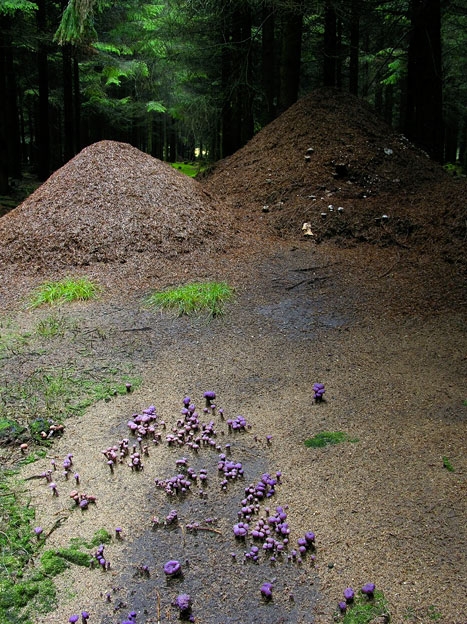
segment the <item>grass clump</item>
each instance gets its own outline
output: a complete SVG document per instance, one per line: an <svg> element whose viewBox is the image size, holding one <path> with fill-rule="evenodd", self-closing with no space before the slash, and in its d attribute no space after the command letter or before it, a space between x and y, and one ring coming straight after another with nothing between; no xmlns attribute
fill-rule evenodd
<svg viewBox="0 0 467 624"><path fill-rule="evenodd" d="M443 467L450 472L454 472L454 467L453 465L447 456L443 456L442 461L443 459Z"/></svg>
<svg viewBox="0 0 467 624"><path fill-rule="evenodd" d="M304 443L307 448L321 448L329 445L333 445L348 441L356 443L357 439L351 439L346 433L338 431L334 432L323 431L317 434L311 438L306 439Z"/></svg>
<svg viewBox="0 0 467 624"><path fill-rule="evenodd" d="M153 293L146 300L147 307L175 310L179 316L186 315L192 315L206 312L213 317L223 315L225 303L233 298L233 289L225 282L207 282L205 283L193 283Z"/></svg>
<svg viewBox="0 0 467 624"><path fill-rule="evenodd" d="M85 278L65 278L59 281L48 281L38 287L34 292L30 300L29 307L35 308L45 304L51 305L77 301L86 301L95 298L101 289L89 279Z"/></svg>
<svg viewBox="0 0 467 624"><path fill-rule="evenodd" d="M38 322L35 328L36 333L42 338L49 339L57 337L63 337L67 331L76 327L76 324L73 325L63 317L58 315L50 315Z"/></svg>

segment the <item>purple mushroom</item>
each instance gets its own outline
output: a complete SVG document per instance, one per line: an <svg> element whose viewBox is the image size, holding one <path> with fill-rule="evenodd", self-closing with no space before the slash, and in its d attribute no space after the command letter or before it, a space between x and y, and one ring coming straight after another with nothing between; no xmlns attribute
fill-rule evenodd
<svg viewBox="0 0 467 624"><path fill-rule="evenodd" d="M173 560L169 560L164 566L164 573L169 577L173 577L178 576L181 572L181 565L179 561Z"/></svg>
<svg viewBox="0 0 467 624"><path fill-rule="evenodd" d="M263 597L269 600L272 598L272 584L268 582L264 582L260 590Z"/></svg>
<svg viewBox="0 0 467 624"><path fill-rule="evenodd" d="M370 598L372 598L374 594L375 588L375 584L373 583L366 583L361 589L362 593Z"/></svg>
<svg viewBox="0 0 467 624"><path fill-rule="evenodd" d="M355 596L355 592L354 591L351 587L347 587L344 591L343 594L345 599L347 603L352 602L353 602Z"/></svg>
<svg viewBox="0 0 467 624"><path fill-rule="evenodd" d="M192 605L192 600L189 594L184 593L179 595L173 602L174 606L178 607L180 611L180 617L185 618L190 614Z"/></svg>

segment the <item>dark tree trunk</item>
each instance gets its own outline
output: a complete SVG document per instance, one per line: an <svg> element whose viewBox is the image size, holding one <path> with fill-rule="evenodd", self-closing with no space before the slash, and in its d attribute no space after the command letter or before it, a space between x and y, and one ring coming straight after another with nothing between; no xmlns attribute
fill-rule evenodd
<svg viewBox="0 0 467 624"><path fill-rule="evenodd" d="M38 0L37 20L39 41L37 54L39 98L37 116L37 133L36 152L35 156L37 171L40 180L44 180L49 176L50 170L50 149L49 126L49 91L48 66L47 45L45 41L46 19L46 11L45 0Z"/></svg>
<svg viewBox="0 0 467 624"><path fill-rule="evenodd" d="M383 116L386 122L392 125L393 121L394 97L394 88L392 84L390 84L385 86L384 93L384 99Z"/></svg>
<svg viewBox="0 0 467 624"><path fill-rule="evenodd" d="M251 12L249 6L245 5L226 16L223 35L225 41L222 53L222 82L224 98L222 113L222 147L223 157L232 154L245 144L253 136L252 86L251 63Z"/></svg>
<svg viewBox="0 0 467 624"><path fill-rule="evenodd" d="M275 42L275 18L274 9L271 3L267 2L263 5L262 22L262 80L266 103L264 112L263 121L266 124L273 120L276 114L276 100L277 90L276 67Z"/></svg>
<svg viewBox="0 0 467 624"><path fill-rule="evenodd" d="M411 32L408 53L407 102L405 130L408 137L425 149L432 158L442 161L443 149L442 83L441 60L441 19L440 0L411 0Z"/></svg>
<svg viewBox="0 0 467 624"><path fill-rule="evenodd" d="M8 91L7 76L7 56L9 52L11 44L7 35L10 25L10 19L3 15L0 19L0 194L7 194L9 190L8 144L7 133L8 122L7 111L7 95Z"/></svg>
<svg viewBox="0 0 467 624"><path fill-rule="evenodd" d="M459 127L458 122L458 118L453 116L445 126L444 149L444 162L455 163L457 159L458 145Z"/></svg>
<svg viewBox="0 0 467 624"><path fill-rule="evenodd" d="M12 25L12 17L2 16L0 20L0 94L0 150L0 188L2 193L7 193L9 188L9 177L21 178L21 139L19 123L18 96L16 77L13 61L13 45L10 32Z"/></svg>
<svg viewBox="0 0 467 624"><path fill-rule="evenodd" d="M360 0L352 0L351 9L350 34L349 66L349 92L358 95L359 73L359 56L360 34Z"/></svg>
<svg viewBox="0 0 467 624"><path fill-rule="evenodd" d="M80 79L79 63L77 56L78 53L76 48L72 48L73 87L73 99L74 117L73 115L74 123L73 131L74 137L74 145L75 153L79 152L82 148L81 129L81 114Z"/></svg>
<svg viewBox="0 0 467 624"><path fill-rule="evenodd" d="M336 69L337 47L337 22L335 10L330 3L326 2L324 20L324 34L323 51L324 55L323 64L323 82L324 86L336 87Z"/></svg>
<svg viewBox="0 0 467 624"><path fill-rule="evenodd" d="M75 155L74 144L73 102L73 76L72 53L72 49L70 44L64 44L62 48L63 86L63 131L64 135L63 140L63 158L66 163Z"/></svg>
<svg viewBox="0 0 467 624"><path fill-rule="evenodd" d="M283 111L297 101L299 88L301 59L303 21L303 12L297 7L284 12L283 21L281 49L280 71L279 111Z"/></svg>

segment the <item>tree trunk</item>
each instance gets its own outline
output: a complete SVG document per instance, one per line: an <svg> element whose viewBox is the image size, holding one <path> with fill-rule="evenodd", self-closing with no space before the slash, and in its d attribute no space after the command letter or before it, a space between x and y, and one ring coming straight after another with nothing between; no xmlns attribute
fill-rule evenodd
<svg viewBox="0 0 467 624"><path fill-rule="evenodd" d="M408 137L425 149L432 158L442 161L443 129L441 51L441 19L440 0L411 0L411 31L408 52L407 101L405 131Z"/></svg>
<svg viewBox="0 0 467 624"><path fill-rule="evenodd" d="M335 10L330 3L326 2L324 20L324 35L323 50L324 54L323 65L323 82L324 86L336 87L336 69L337 47L337 22Z"/></svg>
<svg viewBox="0 0 467 624"><path fill-rule="evenodd" d="M6 94L8 93L7 74L7 55L11 44L6 33L9 31L10 23L9 17L1 16L0 19L0 93L2 94L0 98L0 194L7 194L9 191L9 178L7 129L8 123Z"/></svg>
<svg viewBox="0 0 467 624"><path fill-rule="evenodd" d="M74 148L76 154L82 149L81 126L81 107L80 84L80 75L79 64L77 55L78 53L77 49L73 46L72 51L73 82L73 99L74 117L73 115L74 123L73 131L74 137Z"/></svg>
<svg viewBox="0 0 467 624"><path fill-rule="evenodd" d="M74 147L74 134L73 111L73 76L72 53L71 44L64 44L62 48L63 86L63 130L64 134L63 147L63 156L64 162L68 162L75 154Z"/></svg>
<svg viewBox="0 0 467 624"><path fill-rule="evenodd" d="M297 7L285 11L283 15L283 22L280 69L279 113L283 111L297 101L299 88L301 59L303 20L303 11Z"/></svg>
<svg viewBox="0 0 467 624"><path fill-rule="evenodd" d="M350 34L349 66L349 92L358 95L359 73L359 56L360 34L360 4L359 0L352 0L351 9Z"/></svg>
<svg viewBox="0 0 467 624"><path fill-rule="evenodd" d="M247 142L253 135L253 129L251 57L251 12L249 6L244 5L226 16L223 35L224 41L222 52L222 87L223 98L222 121L222 148L223 156L227 156L235 152Z"/></svg>
<svg viewBox="0 0 467 624"><path fill-rule="evenodd" d="M267 124L275 118L276 112L276 100L277 90L276 67L275 42L275 15L273 6L271 2L267 2L263 5L262 20L262 80L266 103L264 110L263 123Z"/></svg>
<svg viewBox="0 0 467 624"><path fill-rule="evenodd" d="M49 176L50 170L50 149L49 126L49 91L48 68L47 45L45 41L46 17L46 13L45 0L38 0L37 20L39 41L37 54L39 99L38 103L37 120L37 133L36 152L35 156L37 171L40 180L44 180Z"/></svg>

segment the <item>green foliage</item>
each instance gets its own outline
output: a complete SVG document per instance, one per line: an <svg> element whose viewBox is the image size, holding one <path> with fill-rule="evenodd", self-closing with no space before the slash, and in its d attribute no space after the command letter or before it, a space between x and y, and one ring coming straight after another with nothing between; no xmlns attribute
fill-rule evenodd
<svg viewBox="0 0 467 624"><path fill-rule="evenodd" d="M443 457L443 467L447 469L450 472L454 472L454 467L448 457L444 456Z"/></svg>
<svg viewBox="0 0 467 624"><path fill-rule="evenodd" d="M167 109L166 108L161 102L155 101L149 101L146 106L147 113L148 112L165 113Z"/></svg>
<svg viewBox="0 0 467 624"><path fill-rule="evenodd" d="M5 15L14 16L18 12L26 14L30 14L34 13L37 9L37 4L28 0L0 0L0 15Z"/></svg>
<svg viewBox="0 0 467 624"><path fill-rule="evenodd" d="M321 448L330 445L338 444L344 442L350 441L351 442L356 442L358 439L351 439L346 433L338 431L334 432L323 431L317 434L311 438L306 439L304 442L305 446L309 448Z"/></svg>
<svg viewBox="0 0 467 624"><path fill-rule="evenodd" d="M59 304L76 301L84 301L95 298L99 292L100 288L87 278L66 278L59 281L52 281L46 282L37 288L32 295L30 302L29 307L35 308L45 304Z"/></svg>
<svg viewBox="0 0 467 624"><path fill-rule="evenodd" d="M146 305L150 308L161 308L174 310L178 312L179 316L186 315L191 315L206 312L213 317L223 315L225 303L233 298L233 290L224 282L207 282L205 283L193 283L163 291L155 292L146 299Z"/></svg>
<svg viewBox="0 0 467 624"><path fill-rule="evenodd" d="M348 609L341 621L344 624L369 624L377 618L385 615L389 617L389 613L388 604L382 592L376 590L373 598L369 599L362 594L357 594L354 603Z"/></svg>

